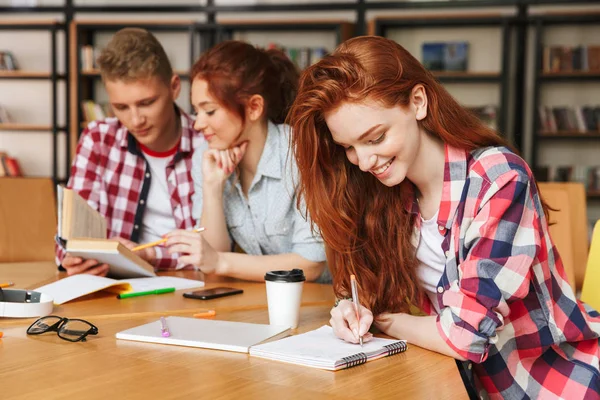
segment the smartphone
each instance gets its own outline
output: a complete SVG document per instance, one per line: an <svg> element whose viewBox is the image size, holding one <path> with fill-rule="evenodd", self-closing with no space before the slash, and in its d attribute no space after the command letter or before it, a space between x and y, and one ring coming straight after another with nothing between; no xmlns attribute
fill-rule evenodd
<svg viewBox="0 0 600 400"><path fill-rule="evenodd" d="M187 298L206 300L227 296L243 293L242 289L231 288L227 287L217 287L213 288L184 293L183 296Z"/></svg>

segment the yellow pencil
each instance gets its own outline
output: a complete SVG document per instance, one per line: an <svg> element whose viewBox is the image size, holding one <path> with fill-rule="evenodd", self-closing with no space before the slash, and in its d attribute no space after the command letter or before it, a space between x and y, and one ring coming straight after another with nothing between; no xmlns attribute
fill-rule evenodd
<svg viewBox="0 0 600 400"><path fill-rule="evenodd" d="M168 239L164 238L157 241L144 244L133 248L132 251L136 251L141 250L155 246L165 243ZM204 226L199 228L195 229L194 228L194 232L201 232L205 230Z"/></svg>
<svg viewBox="0 0 600 400"><path fill-rule="evenodd" d="M15 284L12 282L6 282L4 283L0 283L0 288L4 288L13 286Z"/></svg>

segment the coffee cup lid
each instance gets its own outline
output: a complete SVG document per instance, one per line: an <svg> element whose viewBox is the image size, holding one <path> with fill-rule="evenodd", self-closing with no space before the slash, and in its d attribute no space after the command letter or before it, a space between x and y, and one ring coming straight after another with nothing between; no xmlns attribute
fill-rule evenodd
<svg viewBox="0 0 600 400"><path fill-rule="evenodd" d="M302 282L306 280L302 269L294 269L290 270L286 270L270 271L266 273L264 277L266 281L275 282Z"/></svg>

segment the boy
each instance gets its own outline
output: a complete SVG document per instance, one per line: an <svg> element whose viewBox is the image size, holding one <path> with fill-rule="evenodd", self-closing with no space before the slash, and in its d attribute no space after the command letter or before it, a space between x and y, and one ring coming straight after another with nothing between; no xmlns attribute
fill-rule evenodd
<svg viewBox="0 0 600 400"><path fill-rule="evenodd" d="M72 168L68 187L74 190L107 219L108 237L117 239L130 248L137 244L156 240L174 229L191 229L196 224L191 212L193 188L191 173L191 162L194 149L204 140L201 134L193 130L193 120L174 104L181 90L179 77L174 74L164 49L153 35L145 30L136 28L126 28L117 32L96 60L116 118L91 122L81 135ZM69 256L61 246L56 246L57 264L65 268L69 275L83 273L106 275L109 267L96 261ZM176 268L178 255L169 255L164 247L154 247L137 253L157 269Z"/></svg>

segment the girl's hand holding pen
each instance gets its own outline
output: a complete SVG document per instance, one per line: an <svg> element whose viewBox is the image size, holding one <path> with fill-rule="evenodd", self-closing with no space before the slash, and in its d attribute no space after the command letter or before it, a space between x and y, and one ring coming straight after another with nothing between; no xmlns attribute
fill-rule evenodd
<svg viewBox="0 0 600 400"><path fill-rule="evenodd" d="M360 324L357 318L355 306L350 300L342 300L336 307L332 308L330 323L336 336L339 338L351 343L359 343L359 337L363 335L363 342L367 342L372 339L373 335L368 331L373 321L373 315L371 311L361 305L359 309Z"/></svg>
<svg viewBox="0 0 600 400"><path fill-rule="evenodd" d="M183 264L191 264L200 268L203 273L208 274L216 273L221 263L220 255L203 237L201 232L190 231L186 230L175 230L166 235L167 240L166 245L170 254L177 253L184 254L179 257L179 262Z"/></svg>

